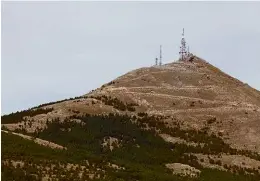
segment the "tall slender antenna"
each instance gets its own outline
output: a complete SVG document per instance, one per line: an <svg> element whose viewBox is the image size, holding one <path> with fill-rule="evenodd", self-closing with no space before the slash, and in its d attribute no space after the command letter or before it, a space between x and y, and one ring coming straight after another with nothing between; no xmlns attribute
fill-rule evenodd
<svg viewBox="0 0 260 181"><path fill-rule="evenodd" d="M179 55L180 53L180 60L185 60L186 56L187 56L186 41L184 35L184 27L183 29L182 36L180 50Z"/></svg>
<svg viewBox="0 0 260 181"><path fill-rule="evenodd" d="M160 45L160 60L159 65L162 65L162 45Z"/></svg>

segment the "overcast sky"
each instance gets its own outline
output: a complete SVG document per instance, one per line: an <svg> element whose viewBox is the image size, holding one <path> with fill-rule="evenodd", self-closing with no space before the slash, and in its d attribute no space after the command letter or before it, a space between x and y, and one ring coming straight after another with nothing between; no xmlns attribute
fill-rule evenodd
<svg viewBox="0 0 260 181"><path fill-rule="evenodd" d="M2 108L2 114L24 109L43 103L81 95L86 93L133 69L152 65L159 52L159 45L163 44L163 64L178 59L178 54L182 29L184 27L187 41L190 46L191 52L201 57L231 75L259 90L260 86L260 2L132 2L2 2Z"/></svg>

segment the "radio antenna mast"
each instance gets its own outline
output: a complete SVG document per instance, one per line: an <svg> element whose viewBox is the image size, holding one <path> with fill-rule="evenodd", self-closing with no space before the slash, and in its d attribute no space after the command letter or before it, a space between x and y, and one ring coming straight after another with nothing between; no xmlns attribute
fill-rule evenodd
<svg viewBox="0 0 260 181"><path fill-rule="evenodd" d="M184 35L184 27L183 30L181 42L180 51L179 53L180 55L180 60L185 60L186 56L187 56L186 41Z"/></svg>
<svg viewBox="0 0 260 181"><path fill-rule="evenodd" d="M160 60L159 64L161 67L162 63L162 45L160 45Z"/></svg>

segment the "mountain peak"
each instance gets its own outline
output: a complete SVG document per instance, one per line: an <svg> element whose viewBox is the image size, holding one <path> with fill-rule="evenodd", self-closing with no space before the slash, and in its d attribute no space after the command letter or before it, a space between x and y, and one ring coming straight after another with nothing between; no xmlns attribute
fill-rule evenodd
<svg viewBox="0 0 260 181"><path fill-rule="evenodd" d="M175 174L186 174L206 180L204 177L207 172L201 168L228 170L232 172L234 168L241 171L239 178L244 178L247 173L242 170L246 168L249 173L255 173L255 180L259 180L260 162L260 93L256 90L223 72L199 57L194 56L186 61L177 61L159 66L144 67L129 72L85 95L78 97L41 105L32 109L8 115L2 117L2 126L5 130L4 135L8 131L12 131L12 136L18 136L33 141L38 144L53 145L59 148L64 148L64 155L76 152L85 158L91 153L95 155L104 157L103 162L108 161L109 168L103 167L106 176L113 176L109 171L112 162L122 165L114 165L118 170L113 172L123 174L125 169L136 169L128 162L132 162L144 168L152 157L154 163L149 163L153 171L142 170L151 173L160 168L153 174L160 175L162 170L169 169ZM163 151L165 157L158 157L158 150ZM16 138L5 135L5 140L12 140ZM163 172L170 180L177 177L170 176ZM186 168L191 169L190 173L183 172ZM223 179L227 173L219 172ZM13 158L9 151L8 154L8 159ZM115 154L107 153L106 149ZM132 159L132 154L138 156ZM17 155L27 154L18 152ZM134 175L141 174L135 171ZM239 165L233 164L240 161ZM131 175L130 171L125 172ZM85 167L90 166L85 163ZM212 174L216 170L211 170ZM145 180L149 180L145 175Z"/></svg>

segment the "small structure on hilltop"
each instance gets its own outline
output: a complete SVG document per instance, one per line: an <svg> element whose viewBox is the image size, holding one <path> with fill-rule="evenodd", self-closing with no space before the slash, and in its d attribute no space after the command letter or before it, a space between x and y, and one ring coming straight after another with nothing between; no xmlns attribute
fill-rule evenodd
<svg viewBox="0 0 260 181"><path fill-rule="evenodd" d="M181 40L181 44L179 53L180 57L179 56L179 61L192 62L195 60L195 56L191 53L190 52L190 48L187 44L186 39L185 41L184 29L183 27L182 37ZM162 45L160 45L159 59L157 56L155 59L155 66L162 66Z"/></svg>
<svg viewBox="0 0 260 181"><path fill-rule="evenodd" d="M156 56L155 61L155 66L159 65L160 67L162 64L162 45L160 45L160 52L159 57L159 61L158 63L158 59Z"/></svg>
<svg viewBox="0 0 260 181"><path fill-rule="evenodd" d="M189 52L189 46L187 46L187 45L184 34L184 27L183 30L181 42L180 50L179 54L180 56L179 60L184 61L188 61L193 60L190 58L194 56Z"/></svg>
<svg viewBox="0 0 260 181"><path fill-rule="evenodd" d="M160 60L159 64L161 67L162 63L162 45L160 45Z"/></svg>
<svg viewBox="0 0 260 181"><path fill-rule="evenodd" d="M159 65L158 64L158 58L156 56L155 61L155 66Z"/></svg>

